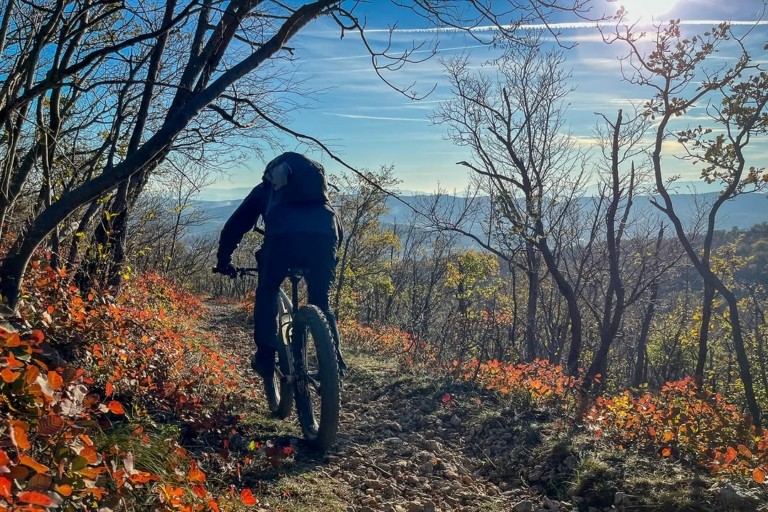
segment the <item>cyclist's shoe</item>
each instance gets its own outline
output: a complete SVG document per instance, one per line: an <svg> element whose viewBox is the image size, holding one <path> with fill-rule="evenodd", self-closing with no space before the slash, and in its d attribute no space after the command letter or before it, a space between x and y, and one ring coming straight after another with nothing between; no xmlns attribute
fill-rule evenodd
<svg viewBox="0 0 768 512"><path fill-rule="evenodd" d="M268 353L270 351L259 350L253 357L251 361L251 368L265 380L273 378L275 367L275 351Z"/></svg>

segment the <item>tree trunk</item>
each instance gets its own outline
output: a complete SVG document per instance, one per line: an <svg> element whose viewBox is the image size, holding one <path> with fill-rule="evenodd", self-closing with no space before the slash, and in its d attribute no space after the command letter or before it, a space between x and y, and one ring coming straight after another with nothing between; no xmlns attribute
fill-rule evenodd
<svg viewBox="0 0 768 512"><path fill-rule="evenodd" d="M761 412L755 395L749 361L743 337L737 299L733 293L724 286L718 290L725 299L729 307L730 321L732 331L734 347L739 368L739 372L744 388L745 397L754 425L759 429L761 425Z"/></svg>
<svg viewBox="0 0 768 512"><path fill-rule="evenodd" d="M706 282L704 284L704 291L702 305L702 311L698 341L698 349L697 362L694 374L694 379L699 386L703 386L704 380L704 371L707 359L708 343L708 337L712 313L713 304L715 292L714 287Z"/></svg>
<svg viewBox="0 0 768 512"><path fill-rule="evenodd" d="M106 169L99 175L66 193L49 208L40 213L33 221L26 232L17 238L0 265L0 292L11 310L15 310L18 305L23 274L35 250L57 225L63 221L77 209L113 188L152 162L165 158L175 138L210 104L236 82L278 52L299 30L318 16L327 8L335 4L339 0L321 0L301 7L290 16L272 38L246 58L223 73L206 88L194 94L180 107L171 111L172 116L165 121L162 127L135 152L113 167Z"/></svg>
<svg viewBox="0 0 768 512"><path fill-rule="evenodd" d="M526 308L525 340L526 342L526 360L532 362L537 356L537 347L536 318L539 290L539 256L531 243L526 240L526 256L528 269L526 273L528 280L528 294Z"/></svg>
<svg viewBox="0 0 768 512"><path fill-rule="evenodd" d="M638 339L637 350L637 357L631 383L631 387L637 387L646 381L646 353L650 328L655 312L656 303L658 298L658 282L655 280L651 287L649 301L644 314Z"/></svg>
<svg viewBox="0 0 768 512"><path fill-rule="evenodd" d="M566 301L571 328L571 343L566 364L570 375L577 375L578 373L583 340L581 312L579 308L577 296L573 288L562 273L558 267L554 257L545 242L536 244L540 251L549 271L556 283L558 289Z"/></svg>

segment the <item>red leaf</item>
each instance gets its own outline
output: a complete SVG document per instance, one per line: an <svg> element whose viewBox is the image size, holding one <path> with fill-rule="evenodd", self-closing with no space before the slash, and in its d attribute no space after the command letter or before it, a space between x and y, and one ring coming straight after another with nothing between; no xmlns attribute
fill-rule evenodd
<svg viewBox="0 0 768 512"><path fill-rule="evenodd" d="M766 478L766 474L763 470L759 468L755 468L752 474L753 480L757 483L761 484L765 483Z"/></svg>
<svg viewBox="0 0 768 512"><path fill-rule="evenodd" d="M0 496L9 500L12 498L11 487L12 489L12 484L10 480L4 477L0 477Z"/></svg>
<svg viewBox="0 0 768 512"><path fill-rule="evenodd" d="M109 402L108 407L109 411L115 414L121 415L126 413L122 405L117 401L114 400Z"/></svg>
<svg viewBox="0 0 768 512"><path fill-rule="evenodd" d="M53 504L53 501L48 495L37 492L28 492L23 492L19 495L18 499L22 502L36 505L40 505L45 507L49 506Z"/></svg>
<svg viewBox="0 0 768 512"><path fill-rule="evenodd" d="M250 489L247 488L242 490L240 494L242 501L246 505L251 506L255 505L259 502L253 495Z"/></svg>
<svg viewBox="0 0 768 512"><path fill-rule="evenodd" d="M37 434L43 436L51 436L61 431L65 426L65 420L60 416L52 413L42 417L38 423L37 430Z"/></svg>
<svg viewBox="0 0 768 512"><path fill-rule="evenodd" d="M106 396L110 396L113 394L114 388L113 390L113 385L111 382L107 382L105 386L105 390Z"/></svg>

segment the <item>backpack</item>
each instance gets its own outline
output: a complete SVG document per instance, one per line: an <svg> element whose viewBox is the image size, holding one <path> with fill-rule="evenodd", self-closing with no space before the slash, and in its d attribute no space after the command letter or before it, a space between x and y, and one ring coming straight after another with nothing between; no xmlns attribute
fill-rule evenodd
<svg viewBox="0 0 768 512"><path fill-rule="evenodd" d="M329 202L328 195L328 188L324 169L322 165L298 153L288 152L279 156L270 162L265 169L263 180L273 185L270 197L269 206L280 203L324 203Z"/></svg>

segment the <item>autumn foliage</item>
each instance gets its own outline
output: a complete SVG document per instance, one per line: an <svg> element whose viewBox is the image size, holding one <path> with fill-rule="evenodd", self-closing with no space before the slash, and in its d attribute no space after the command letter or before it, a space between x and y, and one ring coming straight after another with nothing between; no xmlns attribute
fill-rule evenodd
<svg viewBox="0 0 768 512"><path fill-rule="evenodd" d="M232 504L253 505L257 501L248 489L212 492L207 486L207 476L194 457L173 438L158 439L156 419L197 431L225 431L238 421L228 412L236 384L231 364L221 356L193 320L203 309L199 300L156 275L141 276L129 282L118 298L93 291L85 293L70 285L66 272L52 270L44 260L33 262L16 329L0 329L0 504L0 510L110 510L141 500L155 510L223 510Z"/></svg>
<svg viewBox="0 0 768 512"><path fill-rule="evenodd" d="M419 340L411 334L397 327L380 325L372 326L365 326L353 320L339 321L339 332L344 344L365 351L374 351L378 354L396 358L405 366L412 366L417 364L434 363L436 359L434 348L423 340Z"/></svg>
<svg viewBox="0 0 768 512"><path fill-rule="evenodd" d="M658 393L645 392L635 393L627 391L611 397L598 397L586 418L587 423L592 427L597 435L606 437L619 448L640 449L657 453L663 457L691 462L717 473L750 475L756 483L764 483L768 469L768 432L757 433L748 415L743 415L734 405L727 402L722 395L699 388L690 377L679 381L666 383Z"/></svg>
<svg viewBox="0 0 768 512"><path fill-rule="evenodd" d="M555 404L564 404L572 398L577 387L581 383L580 379L568 375L562 366L551 364L548 360L538 359L531 363L507 363L496 360L482 362L474 358L462 364L455 360L453 364L459 376L466 380L472 380L486 389L499 392L505 395L516 394L531 402L543 405Z"/></svg>
<svg viewBox="0 0 768 512"><path fill-rule="evenodd" d="M756 483L765 484L768 471L768 431L759 432L752 424L751 419L721 395L701 388L690 378L666 383L659 391L627 390L611 396L600 396L588 402L589 406L585 411L582 379L568 375L563 367L542 359L527 363L514 363L495 360L483 361L473 358L464 362L454 361L449 370L455 377L472 382L481 387L529 405L548 408L555 414L566 419L563 423L590 430L598 440L609 442L618 449L641 452L664 459L684 461L714 473L749 476ZM364 328L349 322L344 331L349 335L365 339L367 344L357 343L370 349L395 353L408 337L407 333L398 330L396 336L389 331Z"/></svg>

